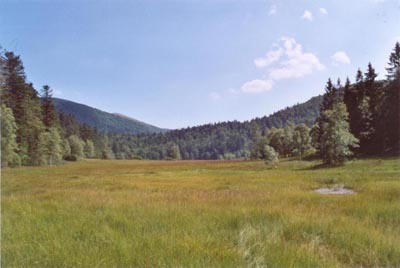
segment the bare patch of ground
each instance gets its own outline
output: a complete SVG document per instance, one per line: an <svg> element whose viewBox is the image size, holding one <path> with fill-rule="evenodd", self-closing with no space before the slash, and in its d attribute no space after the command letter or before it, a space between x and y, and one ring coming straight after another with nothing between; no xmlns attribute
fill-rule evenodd
<svg viewBox="0 0 400 268"><path fill-rule="evenodd" d="M354 194L356 193L352 190L347 188L345 188L343 184L339 184L341 185L334 185L333 187L329 188L326 187L317 189L315 190L314 191L321 194L325 194L344 195L349 195Z"/></svg>

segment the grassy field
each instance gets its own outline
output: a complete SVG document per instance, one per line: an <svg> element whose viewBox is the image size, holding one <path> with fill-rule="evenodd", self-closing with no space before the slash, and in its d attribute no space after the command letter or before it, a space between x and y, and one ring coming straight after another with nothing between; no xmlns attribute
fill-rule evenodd
<svg viewBox="0 0 400 268"><path fill-rule="evenodd" d="M2 170L2 219L1 263L3 267L232 267L400 267L400 158L383 160L373 159L349 162L343 167L324 169L313 168L318 162L285 161L280 163L277 169L270 168L262 162L226 161L127 161L87 160L55 167L34 167ZM355 195L328 196L312 192L317 188L341 183L356 191Z"/></svg>

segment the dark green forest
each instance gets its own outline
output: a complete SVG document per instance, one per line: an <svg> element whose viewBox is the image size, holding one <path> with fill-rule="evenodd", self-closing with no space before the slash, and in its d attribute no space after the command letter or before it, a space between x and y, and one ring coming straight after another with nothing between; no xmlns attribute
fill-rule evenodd
<svg viewBox="0 0 400 268"><path fill-rule="evenodd" d="M27 79L21 58L10 51L1 51L0 63L2 158L2 166L37 165L52 165L59 164L66 160L75 161L81 158L128 159L263 159L270 163L280 157L295 156L299 158L319 156L327 165L341 163L351 156L400 155L400 43L396 44L389 56L386 79L377 81L377 74L371 63L364 70L358 69L353 84L348 77L343 84L339 78L334 82L328 78L324 95L315 97L304 103L283 109L271 115L244 122L235 121L210 124L165 132L155 127L139 122L113 115L83 105L66 108L62 104L64 100L52 99L52 88L46 85L38 91Z"/></svg>
<svg viewBox="0 0 400 268"><path fill-rule="evenodd" d="M125 117L121 115L108 113L85 105L62 99L57 98L53 98L53 102L55 107L58 112L62 112L66 114L70 114L74 116L77 121L82 124L87 124L98 129L101 133L111 133L122 134L127 133L132 134L149 133L153 133L166 132L167 130L156 127L131 118Z"/></svg>

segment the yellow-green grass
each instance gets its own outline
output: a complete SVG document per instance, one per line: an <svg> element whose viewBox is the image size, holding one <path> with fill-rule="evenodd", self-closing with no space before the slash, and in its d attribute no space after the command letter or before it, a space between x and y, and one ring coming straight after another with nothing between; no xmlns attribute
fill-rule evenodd
<svg viewBox="0 0 400 268"><path fill-rule="evenodd" d="M2 170L1 267L231 267L400 267L400 158L384 159L371 159L348 162L344 167L314 169L318 162L285 161L280 163L277 169L266 166L263 162L235 161L133 161L87 160L55 167L28 167ZM317 188L342 183L355 191L355 195L322 195L312 191Z"/></svg>

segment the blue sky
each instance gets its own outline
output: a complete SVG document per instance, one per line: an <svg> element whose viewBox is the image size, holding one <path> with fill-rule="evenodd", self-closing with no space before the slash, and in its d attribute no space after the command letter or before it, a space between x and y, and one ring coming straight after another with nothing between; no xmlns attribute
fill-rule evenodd
<svg viewBox="0 0 400 268"><path fill-rule="evenodd" d="M323 92L328 77L345 79L348 75L352 81L358 66L364 70L370 60L383 79L388 56L396 41L400 39L400 0L389 0L319 1L315 0L283 1L220 0L140 1L46 1L0 0L0 43L2 47L20 54L24 63L28 79L38 90L46 83L53 88L55 96L86 104L110 112L118 112L161 127L177 128L228 120L247 120L269 114L282 108L304 101Z"/></svg>

